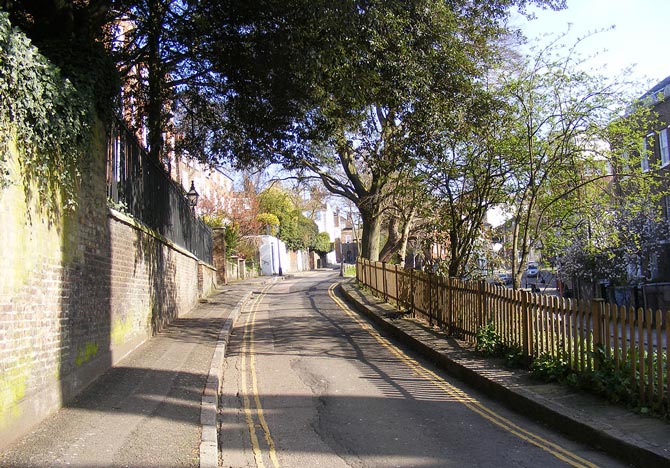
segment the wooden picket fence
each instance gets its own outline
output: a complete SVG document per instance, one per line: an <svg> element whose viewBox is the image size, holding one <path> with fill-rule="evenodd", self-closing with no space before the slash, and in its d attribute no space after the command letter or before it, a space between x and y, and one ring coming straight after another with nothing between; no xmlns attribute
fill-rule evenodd
<svg viewBox="0 0 670 468"><path fill-rule="evenodd" d="M670 398L670 354L667 347L670 342L670 312L628 308L598 301L580 301L539 294L488 284L484 281L464 281L359 258L356 267L357 280L387 300L395 303L397 307L427 321L432 326L436 326L453 335L474 343L477 330L491 322L505 345L519 349L526 355L535 358L545 354L566 359L574 371L597 370L605 358L613 369L630 377L631 388L637 389L641 404L657 406L667 405ZM602 359L595 359L596 350L603 353Z"/></svg>

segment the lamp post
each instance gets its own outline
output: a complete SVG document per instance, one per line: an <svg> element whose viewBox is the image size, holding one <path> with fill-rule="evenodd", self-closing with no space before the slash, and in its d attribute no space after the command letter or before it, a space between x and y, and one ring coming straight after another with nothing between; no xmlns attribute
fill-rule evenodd
<svg viewBox="0 0 670 468"><path fill-rule="evenodd" d="M271 241L270 243L271 247L271 261L272 259L271 266L271 275L274 275L275 256L274 251L274 242Z"/></svg>
<svg viewBox="0 0 670 468"><path fill-rule="evenodd" d="M282 266L281 263L281 259L280 242L281 242L278 237L277 247L278 263L278 274L279 276L283 276Z"/></svg>
<svg viewBox="0 0 670 468"><path fill-rule="evenodd" d="M195 208L198 202L199 195L194 186L194 182L192 180L191 186L189 190L186 195L189 205L190 206L193 213L195 213Z"/></svg>

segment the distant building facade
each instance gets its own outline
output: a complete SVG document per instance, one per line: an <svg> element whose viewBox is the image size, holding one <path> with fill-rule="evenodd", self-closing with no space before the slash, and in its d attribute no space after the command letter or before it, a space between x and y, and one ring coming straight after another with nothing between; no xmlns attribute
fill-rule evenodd
<svg viewBox="0 0 670 468"><path fill-rule="evenodd" d="M325 262L330 265L342 262L342 250L338 247L342 242L342 231L346 226L347 222L346 217L342 215L338 209L334 209L327 201L321 208L314 211L313 214L309 213L305 213L306 216L311 216L313 220L316 224L319 232L323 232L328 233L330 240L333 244L333 250L325 255Z"/></svg>
<svg viewBox="0 0 670 468"><path fill-rule="evenodd" d="M190 188L192 183L199 195L199 201L195 211L200 214L221 211L227 212L231 211L231 205L233 197L233 179L220 169L211 167L194 160L176 156L173 152L170 156L170 173L173 179L187 192Z"/></svg>
<svg viewBox="0 0 670 468"><path fill-rule="evenodd" d="M641 169L645 172L657 170L659 176L666 180L661 190L667 190L667 181L670 174L670 77L667 77L642 96L640 101L651 106L656 117L650 127L646 128L640 136L642 141L642 156L640 160ZM670 239L659 239L660 244L656 254L642 260L643 265L635 265L628 269L632 276L638 276L646 283L670 282ZM670 224L670 196L663 195L658 206L664 220Z"/></svg>

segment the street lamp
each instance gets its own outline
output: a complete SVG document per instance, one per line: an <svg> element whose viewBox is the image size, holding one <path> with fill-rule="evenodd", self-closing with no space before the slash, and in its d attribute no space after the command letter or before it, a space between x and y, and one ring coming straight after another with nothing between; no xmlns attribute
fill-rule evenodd
<svg viewBox="0 0 670 468"><path fill-rule="evenodd" d="M281 262L280 240L278 239L277 245L278 263L278 274L279 276L283 276L283 274Z"/></svg>
<svg viewBox="0 0 670 468"><path fill-rule="evenodd" d="M194 186L194 182L192 180L191 186L189 190L186 195L190 207L191 207L192 211L194 211L196 206L198 202L199 195Z"/></svg>
<svg viewBox="0 0 670 468"><path fill-rule="evenodd" d="M274 246L274 242L271 241L270 243L271 249L271 260L272 258L271 267L271 275L274 275L275 259Z"/></svg>

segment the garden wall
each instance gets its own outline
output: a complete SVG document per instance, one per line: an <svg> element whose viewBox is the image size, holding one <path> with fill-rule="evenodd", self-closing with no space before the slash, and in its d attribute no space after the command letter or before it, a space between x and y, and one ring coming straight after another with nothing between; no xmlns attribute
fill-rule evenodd
<svg viewBox="0 0 670 468"><path fill-rule="evenodd" d="M70 212L44 208L44 204L22 178L22 168L15 148L11 148L8 164L10 185L0 191L0 330L0 449L30 429L51 413L72 400L74 396L140 344L159 331L174 318L184 315L195 306L199 298L210 294L216 286L216 270L133 219L108 207L105 177L105 131L98 126L87 164L83 169L78 207Z"/></svg>

